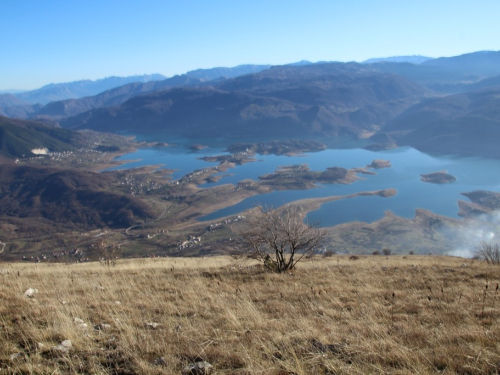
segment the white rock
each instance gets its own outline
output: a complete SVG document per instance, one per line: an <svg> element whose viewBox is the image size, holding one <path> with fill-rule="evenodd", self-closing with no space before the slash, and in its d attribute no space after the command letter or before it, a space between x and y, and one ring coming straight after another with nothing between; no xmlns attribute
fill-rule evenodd
<svg viewBox="0 0 500 375"><path fill-rule="evenodd" d="M24 293L25 296L29 298L33 298L35 294L39 293L38 292L38 289L32 288L31 287L27 289Z"/></svg>
<svg viewBox="0 0 500 375"><path fill-rule="evenodd" d="M74 318L74 321L77 326L82 329L86 329L88 326L82 319L78 318Z"/></svg>
<svg viewBox="0 0 500 375"><path fill-rule="evenodd" d="M65 340L58 345L53 349L63 352L67 352L72 348L72 344L71 340Z"/></svg>
<svg viewBox="0 0 500 375"><path fill-rule="evenodd" d="M195 363L194 363L187 366L183 369L182 374L185 375L199 374L200 375L207 375L212 373L213 367L211 364L205 361L200 361Z"/></svg>
<svg viewBox="0 0 500 375"><path fill-rule="evenodd" d="M68 348L68 349L72 348L72 344L71 340L63 340L65 341L61 342L61 345Z"/></svg>
<svg viewBox="0 0 500 375"><path fill-rule="evenodd" d="M121 305L121 302L119 301L115 301L113 302L117 305Z"/></svg>
<svg viewBox="0 0 500 375"><path fill-rule="evenodd" d="M157 329L160 325L159 323L153 322L147 322L145 323L146 327L146 328L153 329Z"/></svg>
<svg viewBox="0 0 500 375"><path fill-rule="evenodd" d="M8 272L9 274L8 269L0 269L0 274L8 274Z"/></svg>
<svg viewBox="0 0 500 375"><path fill-rule="evenodd" d="M9 359L11 360L9 361L14 361L20 357L22 353L17 352L19 353L15 353L11 355L10 355Z"/></svg>

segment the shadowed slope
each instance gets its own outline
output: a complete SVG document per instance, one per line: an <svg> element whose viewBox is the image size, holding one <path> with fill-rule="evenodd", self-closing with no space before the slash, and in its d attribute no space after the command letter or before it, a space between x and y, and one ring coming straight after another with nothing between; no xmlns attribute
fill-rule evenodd
<svg viewBox="0 0 500 375"><path fill-rule="evenodd" d="M0 215L4 216L25 218L34 217L41 217L59 223L70 224L80 227L98 228L103 227L126 227L132 225L138 220L144 220L154 217L154 213L147 204L136 198L106 191L113 178L110 174L100 174L88 172L51 169L47 168L21 167L10 165L0 165Z"/></svg>
<svg viewBox="0 0 500 375"><path fill-rule="evenodd" d="M31 150L38 148L46 148L52 151L68 151L80 147L84 144L84 140L81 134L71 130L58 128L33 121L11 119L0 116L0 154L9 157L19 157L32 155Z"/></svg>
<svg viewBox="0 0 500 375"><path fill-rule="evenodd" d="M170 132L190 136L206 136L210 137L229 136L275 136L284 134L292 136L353 134L357 135L387 121L405 109L410 104L427 93L425 89L401 77L367 71L360 64L319 64L315 65L276 67L259 73L240 77L226 81L215 88L176 89L132 98L120 107L104 108L60 121L64 127L87 128L98 130L126 130L138 132Z"/></svg>

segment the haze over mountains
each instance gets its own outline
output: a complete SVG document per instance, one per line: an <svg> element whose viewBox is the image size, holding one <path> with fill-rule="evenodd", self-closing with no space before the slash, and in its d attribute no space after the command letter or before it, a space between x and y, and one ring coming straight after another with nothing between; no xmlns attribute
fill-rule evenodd
<svg viewBox="0 0 500 375"><path fill-rule="evenodd" d="M424 151L496 155L500 153L481 147L482 137L494 133L497 119L494 109L497 104L494 89L500 87L500 51L484 51L459 56L433 59L421 56L405 56L368 60L363 63L311 63L307 61L281 66L257 65L244 65L232 68L201 69L167 79L130 83L104 91L96 95L50 102L44 106L30 104L24 99L36 97L36 92L0 96L0 115L47 121L75 129L89 128L101 131L170 132L186 136L225 137L280 136L337 136L341 134L362 137L378 132L373 139L395 141L402 144L418 145ZM429 132L407 128L429 115L429 122L419 123L422 127L440 123L438 132L445 144L426 142ZM472 105L466 110L459 105L443 104L442 95L470 93L487 89L489 94L474 93L466 96ZM471 126L479 121L482 128L474 137L470 137ZM450 103L464 101L464 95L446 97ZM460 118L462 126L443 126ZM63 87L49 84L48 88ZM436 110L430 110L426 105L431 105Z"/></svg>
<svg viewBox="0 0 500 375"><path fill-rule="evenodd" d="M398 145L408 145L423 151L443 154L458 154L472 156L499 157L498 142L500 138L500 87L490 89L443 97L427 99L416 105L411 107L393 120L383 130L395 139Z"/></svg>
<svg viewBox="0 0 500 375"><path fill-rule="evenodd" d="M15 95L19 98L31 103L35 103L46 104L52 101L68 99L94 95L109 89L134 82L143 82L156 81L166 79L166 77L160 74L154 74L150 75L135 76L123 77L109 77L93 81L91 80L83 80L69 83L49 84L39 89L25 92Z"/></svg>
<svg viewBox="0 0 500 375"><path fill-rule="evenodd" d="M275 137L285 134L290 136L319 135L338 135L342 133L357 135L366 130L371 130L374 123L384 122L398 114L426 93L425 89L401 77L367 71L359 64L345 64L334 63L299 66L278 66L258 73L227 80L211 87L180 88L138 96L118 107L102 108L60 121L62 127L83 128L105 131L127 130L133 132L139 130L153 132L164 131L190 136L219 137L245 137L260 136Z"/></svg>
<svg viewBox="0 0 500 375"><path fill-rule="evenodd" d="M383 62L405 63L420 64L427 61L433 59L430 57L422 56L418 55L414 55L412 56L398 56L383 58L373 58L363 61L363 63L367 64Z"/></svg>
<svg viewBox="0 0 500 375"><path fill-rule="evenodd" d="M0 223L4 244L8 238L27 251L21 236L36 234L32 238L49 233L68 233L107 228L117 228L116 236L125 228L153 224L169 212L170 203L187 210L185 219L194 220L213 205L223 206L215 197L234 193L239 199L255 193L252 187L240 192L227 185L198 189L206 175L193 182L187 177L185 185L148 169L100 173L117 154L143 146L121 137L97 132L163 133L189 138L219 138L228 143L261 141L288 138L303 141L308 138L324 140L342 136L364 140L372 150L409 146L428 153L500 158L500 52L479 52L460 56L436 59L414 56L374 59L364 63L319 62L302 61L282 66L244 65L231 68L198 69L175 77L149 76L124 84L113 78L94 82L86 81L52 85L26 93L0 95ZM66 238L86 242L85 236L51 237L49 246L67 246ZM75 96L42 104L31 102L46 95L71 95ZM66 153L30 158L46 148L52 152L71 151ZM176 219L177 211L171 219L181 226L184 219ZM125 240L134 237L125 231ZM113 86L96 93L108 84Z"/></svg>

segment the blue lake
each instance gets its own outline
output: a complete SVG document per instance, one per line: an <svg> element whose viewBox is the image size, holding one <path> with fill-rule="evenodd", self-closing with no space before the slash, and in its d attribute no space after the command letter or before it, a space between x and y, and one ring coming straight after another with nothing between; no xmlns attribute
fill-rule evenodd
<svg viewBox="0 0 500 375"><path fill-rule="evenodd" d="M396 149L378 152L373 152L362 149L329 149L319 152L292 157L269 155L255 155L258 161L239 166L222 173L223 177L216 183L201 186L207 188L228 183L233 184L248 178L255 180L261 175L272 172L280 166L299 164L308 164L311 170L321 170L335 166L349 168L366 166L376 159L390 160L392 168L375 170L376 175L361 175L362 179L349 185L326 184L314 189L307 190L279 191L248 198L237 204L205 216L202 220L212 220L235 214L259 204L277 206L300 199L341 195L347 195L358 192L393 188L397 190L397 195L389 198L374 196L365 196L341 200L327 203L308 215L308 221L317 222L322 226L330 226L352 221L373 222L383 217L386 210L403 217L412 218L417 208L427 209L435 213L452 217L457 217L459 199L468 200L459 193L482 189L494 191L500 191L500 160L436 156L427 155L411 148L405 147ZM117 160L136 160L113 169L131 168L147 165L161 165L165 168L176 169L172 177L176 179L195 170L217 165L197 159L204 156L224 154L223 142L211 144L209 148L196 152L189 151L184 140L176 140L177 146L141 149L133 153L122 156ZM456 182L443 185L420 182L420 174L434 172L445 170L457 178ZM206 144L206 140L196 141L189 142Z"/></svg>

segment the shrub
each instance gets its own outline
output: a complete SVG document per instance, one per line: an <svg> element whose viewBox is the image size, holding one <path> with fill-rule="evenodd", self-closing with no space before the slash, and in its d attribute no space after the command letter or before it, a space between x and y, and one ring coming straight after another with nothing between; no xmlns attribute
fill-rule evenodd
<svg viewBox="0 0 500 375"><path fill-rule="evenodd" d="M488 242L483 241L480 245L476 246L475 254L477 257L485 259L487 263L494 264L500 264L500 248L499 244L495 244Z"/></svg>
<svg viewBox="0 0 500 375"><path fill-rule="evenodd" d="M330 257L336 254L336 251L334 250L329 249L329 250L324 251L322 255L324 256L322 257Z"/></svg>
<svg viewBox="0 0 500 375"><path fill-rule="evenodd" d="M256 216L248 221L248 229L241 234L244 244L243 254L262 262L267 269L277 272L282 272L293 269L297 263L305 256L313 253L320 248L325 237L325 232L311 225L304 222L297 206L288 205L278 208L270 208L260 207Z"/></svg>

